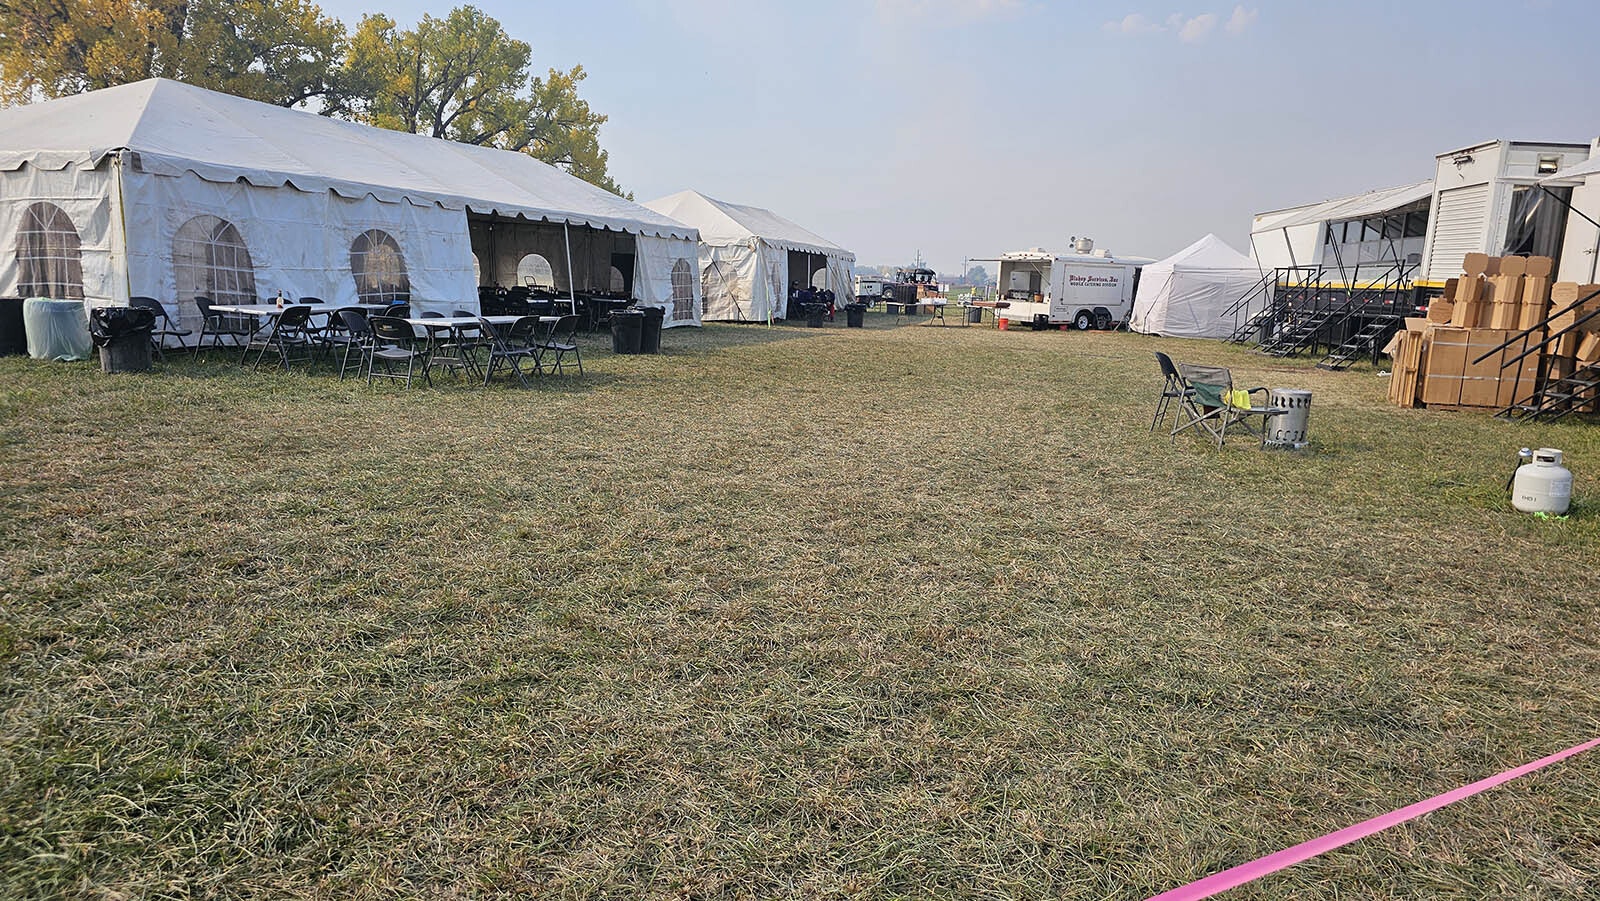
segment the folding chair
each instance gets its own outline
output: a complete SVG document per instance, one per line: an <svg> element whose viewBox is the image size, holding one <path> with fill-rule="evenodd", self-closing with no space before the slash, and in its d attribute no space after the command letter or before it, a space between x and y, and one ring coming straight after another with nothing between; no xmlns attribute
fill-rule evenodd
<svg viewBox="0 0 1600 901"><path fill-rule="evenodd" d="M193 334L192 330L184 329L168 314L164 305L154 298L143 296L132 296L129 303L130 307L150 310L157 316L157 327L152 333L152 347L158 358L164 359L164 346L166 338L175 338L183 351L189 350L185 339Z"/></svg>
<svg viewBox="0 0 1600 901"><path fill-rule="evenodd" d="M193 351L196 358L205 345L208 334L212 339L211 348L247 346L249 341L254 337L258 324L254 317L213 312L211 299L204 296L195 296L194 301L202 316L203 327ZM223 344L223 337L230 337L234 340L232 345Z"/></svg>
<svg viewBox="0 0 1600 901"><path fill-rule="evenodd" d="M404 381L408 389L421 362L420 372L428 386L432 385L427 366L425 339L419 339L411 325L402 319L391 317L374 317L367 321L373 336L373 343L365 353L369 387L375 378L385 378ZM383 374L376 373L376 364L381 361L386 369ZM403 372L396 370L400 363L406 364Z"/></svg>
<svg viewBox="0 0 1600 901"><path fill-rule="evenodd" d="M568 315L562 317L550 327L549 331L542 343L544 353L554 353L553 372L558 375L564 374L563 361L568 354L572 355L576 361L578 374L583 375L583 366L580 349L576 339L578 320L576 316Z"/></svg>
<svg viewBox="0 0 1600 901"><path fill-rule="evenodd" d="M1189 391L1177 367L1169 356L1161 352L1154 352L1165 380L1150 428L1152 434L1157 426L1162 424L1171 411L1176 419L1176 412L1170 409L1171 401L1185 397Z"/></svg>
<svg viewBox="0 0 1600 901"><path fill-rule="evenodd" d="M257 353L252 369L257 370L269 351L276 351L280 368L288 370L293 362L305 362L309 365L313 360L317 343L309 328L311 308L304 305L286 306L278 317L270 332L255 334L246 350L246 358L252 349Z"/></svg>
<svg viewBox="0 0 1600 901"><path fill-rule="evenodd" d="M1286 408L1258 406L1249 398L1258 393L1265 395L1269 389L1260 387L1238 390L1233 387L1231 372L1227 368L1190 364L1178 364L1184 392L1178 399L1180 417L1171 432L1173 442L1179 432L1191 429L1207 434L1221 448L1225 443L1229 426L1236 426L1255 436L1265 447L1266 423L1272 417L1289 413ZM1261 417L1260 427L1252 426L1250 420L1257 416ZM1248 402L1246 406L1238 405L1241 394Z"/></svg>
<svg viewBox="0 0 1600 901"><path fill-rule="evenodd" d="M484 387L488 386L494 374L504 366L509 366L520 384L526 388L529 384L521 367L523 360L533 360L535 373L541 371L539 360L541 349L532 343L540 323L538 317L525 316L516 320L509 329L502 333L486 320L479 318L480 329L488 343L488 359L484 373Z"/></svg>
<svg viewBox="0 0 1600 901"><path fill-rule="evenodd" d="M367 354L375 345L375 338L364 310L359 307L336 310L323 337L330 355L337 351L340 356L339 379L344 380L352 353L357 355L357 375L369 362Z"/></svg>

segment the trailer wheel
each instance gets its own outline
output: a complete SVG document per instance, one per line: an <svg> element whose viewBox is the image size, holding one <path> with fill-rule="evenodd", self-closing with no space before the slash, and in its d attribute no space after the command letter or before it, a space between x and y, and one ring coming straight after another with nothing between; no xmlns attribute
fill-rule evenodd
<svg viewBox="0 0 1600 901"><path fill-rule="evenodd" d="M1081 331L1088 330L1093 326L1094 322L1092 314L1086 310L1079 310L1074 318L1073 324L1076 329Z"/></svg>

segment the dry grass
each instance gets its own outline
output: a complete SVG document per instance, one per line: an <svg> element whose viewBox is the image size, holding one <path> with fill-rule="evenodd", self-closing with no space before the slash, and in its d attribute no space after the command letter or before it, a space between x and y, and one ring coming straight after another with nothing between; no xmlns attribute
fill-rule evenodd
<svg viewBox="0 0 1600 901"><path fill-rule="evenodd" d="M87 367L0 360L0 897L17 898L430 896L1138 898L1600 734L1595 582L1600 504L1583 499L1567 521L1542 521L1510 513L1500 489L1518 445L1566 448L1584 499L1597 497L1600 433L1585 425L1514 426L1483 417L1390 409L1372 372L1325 373L1212 344L1100 335L893 327L876 315L869 330L722 327L669 332L667 356L622 358L591 348L589 376L531 390L375 390L322 375L245 373L224 362L172 366L152 377L105 377ZM1600 872L1599 756L1589 755L1233 893L1247 898L1593 897ZM1296 455L1148 437L1156 349L1235 366L1242 379L1312 388L1314 448Z"/></svg>

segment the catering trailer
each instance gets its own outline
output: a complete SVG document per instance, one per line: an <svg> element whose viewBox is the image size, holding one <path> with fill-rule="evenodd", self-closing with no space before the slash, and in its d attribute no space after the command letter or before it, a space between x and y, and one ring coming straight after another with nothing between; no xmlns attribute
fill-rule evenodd
<svg viewBox="0 0 1600 901"><path fill-rule="evenodd" d="M1071 325L1080 330L1113 328L1126 321L1130 313L1141 268L1147 258L1116 258L1106 251L1094 251L1089 241L1081 240L1072 253L1057 254L1038 249L1007 253L999 258L997 317L1013 322L1036 325Z"/></svg>

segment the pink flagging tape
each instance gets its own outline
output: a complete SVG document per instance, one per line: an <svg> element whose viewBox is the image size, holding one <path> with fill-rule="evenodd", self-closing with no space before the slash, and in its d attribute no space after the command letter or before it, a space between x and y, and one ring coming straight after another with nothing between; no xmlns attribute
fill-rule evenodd
<svg viewBox="0 0 1600 901"><path fill-rule="evenodd" d="M1197 901L1260 878L1482 792L1599 746L1600 737L1535 761L1337 831L1217 873L1186 885L1151 897L1146 901Z"/></svg>

